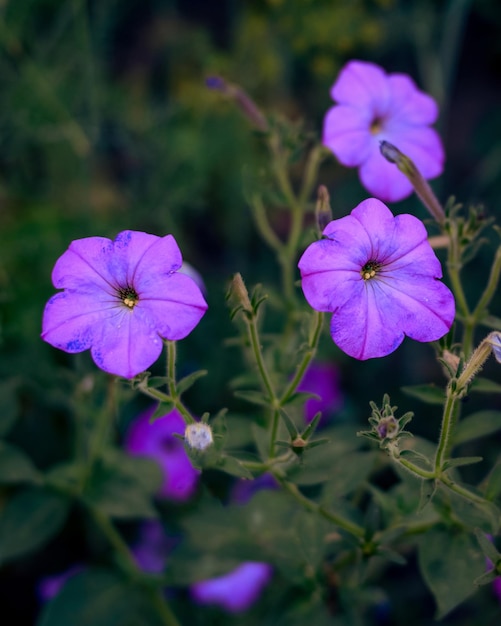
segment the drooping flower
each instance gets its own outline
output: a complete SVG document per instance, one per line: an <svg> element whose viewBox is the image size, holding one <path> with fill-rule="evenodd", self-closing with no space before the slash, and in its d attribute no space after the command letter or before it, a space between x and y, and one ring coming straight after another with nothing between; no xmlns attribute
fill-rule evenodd
<svg viewBox="0 0 501 626"><path fill-rule="evenodd" d="M192 279L181 271L182 257L178 246L172 235L161 237L137 231L122 231L114 241L101 237L89 237L73 241L67 250L57 261L52 274L53 283L56 288L65 290L54 295L47 304L44 312L42 338L53 346L70 353L76 353L89 349L97 366L110 373L130 378L144 371L156 361L162 350L162 339L177 340L184 338L195 328L207 309L207 304L199 288Z"/></svg>
<svg viewBox="0 0 501 626"><path fill-rule="evenodd" d="M198 604L215 604L232 613L244 612L257 600L263 589L270 581L272 574L272 569L269 564L258 562L245 562L227 574L222 576L196 583L191 586L191 595Z"/></svg>
<svg viewBox="0 0 501 626"><path fill-rule="evenodd" d="M413 189L407 178L381 155L379 148L380 141L384 140L393 144L413 161L425 179L435 178L443 172L444 152L440 138L435 130L429 127L438 118L438 107L433 98L418 89L410 76L398 73L388 74L380 67L372 63L353 60L344 66L331 90L331 96L337 104L328 111L324 119L323 142L335 155L342 164L349 167L358 167L361 183L370 193L384 201L397 201L409 196Z"/></svg>
<svg viewBox="0 0 501 626"><path fill-rule="evenodd" d="M141 414L131 425L127 431L124 446L129 454L137 456L145 456L157 462L160 466L164 474L163 484L158 495L176 501L185 501L193 495L197 487L200 472L193 467L187 454L182 441L172 435L175 433L183 435L185 431L185 423L179 412L175 410L151 423L150 419L154 411L153 406Z"/></svg>
<svg viewBox="0 0 501 626"><path fill-rule="evenodd" d="M333 340L348 355L361 360L384 356L392 352L401 344L405 335L422 342L437 340L447 333L451 326L455 315L454 297L448 288L438 280L442 275L440 263L427 240L427 234L423 224L413 216L404 214L394 217L388 208L379 200L372 198L362 202L347 216L331 222L323 232L324 238L311 244L299 260L303 291L307 301L315 310L333 313L330 329Z"/></svg>
<svg viewBox="0 0 501 626"><path fill-rule="evenodd" d="M297 391L313 393L319 396L319 398L309 398L305 404L305 421L310 423L318 412L322 412L322 417L321 422L325 422L335 411L339 409L342 403L342 394L340 390L339 371L335 365L331 363L313 362L306 372L297 388Z"/></svg>

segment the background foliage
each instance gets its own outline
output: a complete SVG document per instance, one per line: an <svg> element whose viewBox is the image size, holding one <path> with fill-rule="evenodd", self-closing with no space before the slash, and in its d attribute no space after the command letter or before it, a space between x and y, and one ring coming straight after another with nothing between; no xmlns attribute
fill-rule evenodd
<svg viewBox="0 0 501 626"><path fill-rule="evenodd" d="M1 392L0 432L7 445L25 453L14 476L1 475L0 506L0 608L1 613L15 615L18 626L36 623L39 610L36 581L102 549L82 512L39 490L38 476L72 457L77 431L94 421L106 386L86 353L73 357L54 350L39 339L42 308L53 290L49 277L54 263L72 239L95 235L111 237L128 228L175 235L186 259L203 274L210 309L203 323L179 346L181 374L203 367L210 371L186 397L195 414L229 406L235 445L244 443L252 410L233 396L227 373L243 369L238 351L223 342L235 336L224 297L229 276L239 270L248 284L261 283L272 290L279 278L275 262L254 231L245 195L247 181L263 169L263 149L250 126L230 102L205 87L206 76L217 74L242 85L275 121L288 117L300 131L319 136L323 114L330 105L329 89L340 67L351 57L375 61L390 71L409 72L423 89L435 95L441 106L440 130L447 150L446 172L434 186L441 200L454 193L461 203L484 203L486 215L499 216L498 200L501 190L501 79L501 8L493 1L371 0L273 0L205 2L201 0L65 0L4 0L0 4L0 360ZM256 527L243 527L247 512L217 510L209 498L227 499L232 480L220 472L204 473L202 495L185 508L166 505L161 517L191 538L171 564L189 582L195 568L204 568L203 550L219 555L221 567L238 559L258 558L260 543L273 544L279 575L260 603L243 617L224 616L228 623L303 624L313 616L318 623L351 624L346 608L359 599L334 597L320 610L309 607L316 580L305 580L303 560L295 558L300 550L315 569L324 555L318 544L325 529L302 511L292 513L306 545L287 534L291 512L281 494L259 493L251 505L273 517ZM321 357L339 364L345 402L335 420L351 433L340 441L339 458L324 461L331 473L358 463L350 448L351 434L366 423L369 399L379 400L384 390L405 412L410 401L400 388L428 381L444 382L428 346L408 342L386 359L360 364L341 354L329 340L321 342ZM368 589L372 608L366 624L431 624L436 606L417 573L416 555L410 548L408 565L389 566L379 588ZM335 217L343 216L365 197L354 170L343 169L331 157L322 167L319 181L329 187ZM467 624L481 611L484 625L497 623L500 611L489 588L485 588L445 618L445 624ZM34 546L17 551L11 530L24 520L9 519L4 511L13 497L27 499L24 508ZM436 439L440 412L423 403L412 424L414 433ZM146 404L132 396L122 399L115 440L120 444L127 424ZM477 294L479 277L488 273L490 248L467 271L471 293ZM481 439L480 452L490 467L498 457L500 434ZM190 623L222 623L223 616L215 608L197 622L181 595L179 612ZM471 397L469 409L501 409L499 395ZM413 197L392 209L427 216ZM382 465L377 479L382 490L387 489L393 478ZM431 558L440 533L436 530L421 558ZM136 521L122 518L124 535L134 537ZM96 572L103 588L114 588L108 572ZM353 490L340 479L330 485L337 494ZM273 219L278 232L287 215L277 208ZM135 502L137 515L147 515L150 502ZM468 546L462 546L451 559L468 560ZM482 464L468 470L476 481L482 477ZM339 606L345 607L344 617L334 617ZM30 518L34 505L42 517ZM274 331L273 310L267 331ZM105 498L107 508L121 506ZM499 311L499 294L492 305ZM354 483L365 478L355 472Z"/></svg>

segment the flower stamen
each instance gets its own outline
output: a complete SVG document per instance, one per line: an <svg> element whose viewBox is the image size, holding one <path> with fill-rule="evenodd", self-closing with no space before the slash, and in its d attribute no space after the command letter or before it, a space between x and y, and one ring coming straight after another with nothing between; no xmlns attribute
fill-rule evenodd
<svg viewBox="0 0 501 626"><path fill-rule="evenodd" d="M132 310L139 301L139 297L134 289L130 287L124 288L119 288L118 293L119 296L125 306Z"/></svg>
<svg viewBox="0 0 501 626"><path fill-rule="evenodd" d="M364 280L369 280L375 277L377 273L381 268L382 264L376 261L369 261L362 267L361 271L361 275Z"/></svg>

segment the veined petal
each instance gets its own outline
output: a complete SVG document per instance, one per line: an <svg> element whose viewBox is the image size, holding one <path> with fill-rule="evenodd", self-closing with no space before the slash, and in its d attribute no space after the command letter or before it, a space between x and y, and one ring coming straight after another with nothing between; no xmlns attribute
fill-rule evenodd
<svg viewBox="0 0 501 626"><path fill-rule="evenodd" d="M52 274L53 285L58 289L74 289L91 291L96 288L112 292L115 284L115 278L109 267L109 259L113 252L113 244L111 240L103 237L89 237L73 241L68 248L56 262Z"/></svg>
<svg viewBox="0 0 501 626"><path fill-rule="evenodd" d="M394 324L401 328L406 335L417 341L433 341L439 339L449 331L455 316L455 304L453 294L440 280L420 275L413 276L414 280L409 281L407 276L393 275L390 280L384 282L384 287L380 288L379 308L385 312L388 319L388 324Z"/></svg>
<svg viewBox="0 0 501 626"><path fill-rule="evenodd" d="M349 104L362 109L368 109L378 116L386 112L390 93L387 74L378 66L369 62L354 60L344 66L331 90L332 99L341 104Z"/></svg>
<svg viewBox="0 0 501 626"><path fill-rule="evenodd" d="M169 235L163 237L156 237L156 241L146 249L141 257L136 264L131 280L138 292L142 293L151 290L160 291L155 285L166 276L172 275L172 273L180 269L182 265L182 257L181 252L173 236Z"/></svg>
<svg viewBox="0 0 501 626"><path fill-rule="evenodd" d="M155 235L137 231L126 230L119 233L113 242L113 253L109 256L108 263L110 271L115 278L115 283L123 287L124 285L135 286L134 281L137 268L149 251L161 238Z"/></svg>
<svg viewBox="0 0 501 626"><path fill-rule="evenodd" d="M388 115L401 120L408 125L429 125L434 123L438 117L438 105L432 97L425 93L419 90L413 80L408 76L404 74L395 73L388 76L388 82L390 91Z"/></svg>
<svg viewBox="0 0 501 626"><path fill-rule="evenodd" d="M207 304L199 288L191 278L179 272L162 277L156 285L149 285L140 295L140 300L136 308L144 309L151 318L156 329L161 336L170 340L178 340L187 336L199 322L207 309Z"/></svg>
<svg viewBox="0 0 501 626"><path fill-rule="evenodd" d="M67 290L56 294L48 302L44 311L42 326L42 338L50 344L69 353L77 353L90 348L96 336L100 336L100 327L104 318L109 316L114 317L120 314L120 303L115 299L109 298L104 291L97 291L90 296L86 293L75 292Z"/></svg>
<svg viewBox="0 0 501 626"><path fill-rule="evenodd" d="M372 281L364 281L362 290L357 296L350 299L333 314L330 328L333 341L348 355L360 360L385 356L395 350L404 339L404 333L398 324L392 324L386 315L384 307L380 306L379 292L383 290L373 286Z"/></svg>
<svg viewBox="0 0 501 626"><path fill-rule="evenodd" d="M369 158L359 167L359 175L362 185L372 194L381 200L389 202L395 202L403 199L411 194L413 190L411 183L408 180L397 168L394 164L390 163L380 154L379 149L371 151Z"/></svg>
<svg viewBox="0 0 501 626"><path fill-rule="evenodd" d="M322 143L332 151L340 162L347 167L358 166L366 159L371 148L371 141L370 126L372 119L371 112L350 106L340 105L332 108L328 111L324 119Z"/></svg>
<svg viewBox="0 0 501 626"><path fill-rule="evenodd" d="M108 318L101 323L99 328L101 335L95 337L91 350L92 356L97 366L109 373L127 378L131 378L144 371L154 363L160 355L163 345L153 321L146 310L136 305L133 310L127 310L124 306L122 315Z"/></svg>

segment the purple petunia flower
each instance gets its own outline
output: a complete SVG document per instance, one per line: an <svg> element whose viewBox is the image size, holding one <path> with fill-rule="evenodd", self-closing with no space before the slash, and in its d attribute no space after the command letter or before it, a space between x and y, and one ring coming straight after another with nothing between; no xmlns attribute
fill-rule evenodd
<svg viewBox="0 0 501 626"><path fill-rule="evenodd" d="M319 398L309 398L305 404L305 421L310 423L318 412L322 412L321 423L326 421L335 411L339 409L342 403L342 394L339 387L339 371L335 365L328 363L313 362L306 372L297 388L297 391L313 393L319 396Z"/></svg>
<svg viewBox="0 0 501 626"><path fill-rule="evenodd" d="M182 441L173 436L173 433L184 434L185 430L185 423L179 412L174 410L150 424L150 419L154 412L155 407L151 407L140 415L130 426L125 438L124 447L131 455L148 457L156 461L160 466L164 474L164 480L159 495L163 497L178 501L185 501L192 496L197 487L200 471L193 468Z"/></svg>
<svg viewBox="0 0 501 626"><path fill-rule="evenodd" d="M163 526L158 520L149 520L142 523L140 529L137 541L131 550L137 565L144 572L155 574L161 573L165 570L168 556L177 542L174 538L167 535Z"/></svg>
<svg viewBox="0 0 501 626"><path fill-rule="evenodd" d="M361 360L384 356L394 351L406 336L421 342L437 340L447 333L451 326L455 315L454 297L448 288L438 280L442 275L440 263L428 242L424 225L414 216L404 214L394 217L388 208L379 200L371 198L360 203L349 215L329 223L323 232L324 238L311 244L299 260L303 291L307 301L315 310L333 313L330 330L334 342L348 355Z"/></svg>
<svg viewBox="0 0 501 626"><path fill-rule="evenodd" d="M429 127L438 117L437 103L428 95L420 91L410 77L404 74L386 74L383 69L372 63L360 61L349 61L341 71L331 90L331 96L337 104L327 112L324 121L323 144L331 150L342 164L349 167L358 167L361 183L370 193L382 200L394 202L407 197L412 191L411 183L400 171L380 154L379 141L385 140L393 144L413 161L425 179L436 178L443 171L444 153L442 143L436 131Z"/></svg>
<svg viewBox="0 0 501 626"><path fill-rule="evenodd" d="M84 571L86 567L82 564L75 564L68 569L60 573L45 577L40 580L37 586L37 591L40 601L44 603L58 595L66 583L74 576Z"/></svg>
<svg viewBox="0 0 501 626"><path fill-rule="evenodd" d="M220 606L228 612L235 613L247 610L258 598L263 589L270 581L272 574L272 569L269 564L258 562L245 562L232 571L225 575L193 584L190 589L193 599L200 604L215 604Z"/></svg>
<svg viewBox="0 0 501 626"><path fill-rule="evenodd" d="M122 231L114 241L101 237L90 237L73 241L66 252L57 261L52 274L54 287L65 290L51 297L44 310L42 338L52 345L69 353L76 353L89 349L97 366L110 373L130 379L145 370L155 362L162 350L162 339L177 340L184 338L195 328L207 309L206 301L192 278L181 272L182 258L178 245L172 235L162 237L135 231Z"/></svg>

